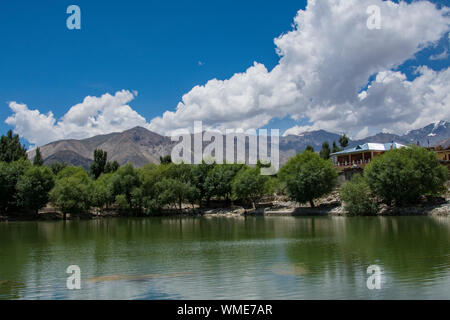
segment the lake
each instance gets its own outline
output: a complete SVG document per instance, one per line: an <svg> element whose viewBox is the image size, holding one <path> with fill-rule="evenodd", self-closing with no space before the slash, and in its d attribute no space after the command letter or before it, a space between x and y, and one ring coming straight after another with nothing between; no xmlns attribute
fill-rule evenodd
<svg viewBox="0 0 450 320"><path fill-rule="evenodd" d="M0 223L0 299L450 299L450 217L194 217L189 218L155 218L133 219L117 218L82 221L32 222L18 222ZM70 290L66 288L67 268L71 265L78 265L81 271L81 290ZM372 265L378 266L380 271L380 289L369 290L367 286L368 275L367 268Z"/></svg>

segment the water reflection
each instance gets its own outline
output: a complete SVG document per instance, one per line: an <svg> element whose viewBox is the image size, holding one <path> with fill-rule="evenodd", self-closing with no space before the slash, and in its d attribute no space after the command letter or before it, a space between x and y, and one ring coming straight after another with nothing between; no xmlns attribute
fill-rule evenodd
<svg viewBox="0 0 450 320"><path fill-rule="evenodd" d="M377 217L357 218L301 217L213 218L179 218L111 219L87 221L47 222L31 222L0 224L0 299L36 298L57 299L166 299L176 298L197 299L253 299L332 299L425 298L448 299L450 291L450 217ZM366 288L367 266L378 264L383 270L382 290L371 291ZM82 290L66 290L66 267L73 264L79 265L82 271Z"/></svg>

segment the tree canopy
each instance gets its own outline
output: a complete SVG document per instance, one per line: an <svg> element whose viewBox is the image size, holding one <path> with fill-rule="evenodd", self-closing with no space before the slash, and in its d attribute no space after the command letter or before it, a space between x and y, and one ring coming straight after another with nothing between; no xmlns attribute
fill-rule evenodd
<svg viewBox="0 0 450 320"><path fill-rule="evenodd" d="M375 215L378 211L378 206L377 201L374 197L367 183L366 179L359 174L355 174L351 181L344 183L340 190L341 198L344 202L344 207L349 215Z"/></svg>
<svg viewBox="0 0 450 320"><path fill-rule="evenodd" d="M27 169L17 182L17 191L19 202L25 208L33 210L37 215L38 210L46 206L49 201L49 193L54 185L54 177L52 172L49 168L41 166L32 166Z"/></svg>
<svg viewBox="0 0 450 320"><path fill-rule="evenodd" d="M264 194L266 190L266 184L269 178L269 176L261 175L261 171L259 167L251 168L247 167L240 170L236 175L232 182L232 186L233 196L238 199L248 200L252 202L254 208L256 208L256 204L261 198Z"/></svg>
<svg viewBox="0 0 450 320"><path fill-rule="evenodd" d="M100 149L96 149L95 151L94 149L94 160L91 164L90 169L91 175L96 179L103 173L105 172L105 168L107 161L107 152L104 151Z"/></svg>
<svg viewBox="0 0 450 320"><path fill-rule="evenodd" d="M68 167L59 172L54 187L50 192L49 196L51 203L63 213L65 218L67 213L72 215L86 212L91 207L91 202L92 182L87 173L83 168L77 167Z"/></svg>
<svg viewBox="0 0 450 320"><path fill-rule="evenodd" d="M321 151L320 152L320 157L326 160L330 158L330 153L331 153L330 149L329 144L328 142L323 142Z"/></svg>
<svg viewBox="0 0 450 320"><path fill-rule="evenodd" d="M391 150L382 155L375 157L365 169L364 174L368 184L373 192L380 197L387 203L390 204L394 201L397 206L401 206L419 201L421 196L441 193L445 190L444 185L448 178L448 170L440 164L435 153L419 147L411 146L412 147Z"/></svg>
<svg viewBox="0 0 450 320"><path fill-rule="evenodd" d="M36 150L36 152L35 156L33 160L33 165L38 166L42 166L44 163L40 150L39 146Z"/></svg>
<svg viewBox="0 0 450 320"><path fill-rule="evenodd" d="M312 208L314 206L314 199L318 198L332 191L337 181L337 172L330 160L324 159L315 153L308 151L304 151L304 152L293 157L280 169L279 176L280 180L285 183L288 195L297 202L302 203L309 202Z"/></svg>
<svg viewBox="0 0 450 320"><path fill-rule="evenodd" d="M348 138L346 135L347 134L343 134L339 139L340 146L343 148L346 148L347 147L349 143L349 139Z"/></svg>
<svg viewBox="0 0 450 320"><path fill-rule="evenodd" d="M221 198L225 198L226 200L230 200L232 193L232 181L237 173L244 166L239 164L224 164L214 166L212 170L209 171L205 181L205 185L207 192L209 196L215 196Z"/></svg>
<svg viewBox="0 0 450 320"><path fill-rule="evenodd" d="M342 150L340 147L339 148L334 140L332 146L332 151L330 152L334 153L338 152Z"/></svg>
<svg viewBox="0 0 450 320"><path fill-rule="evenodd" d="M2 135L0 139L0 161L11 162L22 159L26 159L27 155L25 146L20 143L19 135L13 134L12 130L9 130L6 136Z"/></svg>
<svg viewBox="0 0 450 320"><path fill-rule="evenodd" d="M0 195L1 193L0 202L0 211L3 212L10 213L20 209L20 204L18 201L17 188L17 184L21 176L25 175L24 174L31 165L27 159L22 158L20 160L8 163L6 162L0 162Z"/></svg>
<svg viewBox="0 0 450 320"><path fill-rule="evenodd" d="M313 147L311 145L307 145L306 149L304 150L314 152L315 151Z"/></svg>

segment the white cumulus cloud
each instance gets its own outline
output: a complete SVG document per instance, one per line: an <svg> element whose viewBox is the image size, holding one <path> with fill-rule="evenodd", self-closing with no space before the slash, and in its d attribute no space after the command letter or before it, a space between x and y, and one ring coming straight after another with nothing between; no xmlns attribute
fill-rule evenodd
<svg viewBox="0 0 450 320"><path fill-rule="evenodd" d="M52 112L44 115L37 110L30 110L27 105L14 102L10 102L9 106L13 113L5 122L15 127L15 132L26 139L32 144L40 146L51 141L62 139L80 139L90 137L96 135L125 130L135 126L144 126L147 124L145 119L130 107L128 103L133 100L137 93L125 90L121 90L113 95L107 93L99 97L87 96L82 102L71 107L67 113L60 119L56 120Z"/></svg>
<svg viewBox="0 0 450 320"><path fill-rule="evenodd" d="M412 95L411 86L427 85L426 80L439 82L446 81L445 75L429 71L423 80L416 80L412 83L408 82L403 74L391 71L409 59L413 59L416 53L438 41L449 31L449 8L438 9L430 2L396 3L378 0L331 0L326 1L309 1L305 10L300 10L294 20L293 30L275 39L280 61L274 69L269 72L262 64L256 63L245 71L223 81L214 79L202 86L196 86L182 98L175 111L167 111L163 115L152 120L149 127L156 131L168 133L177 128L191 127L194 120L201 120L213 127L236 127L251 128L266 125L272 118L290 116L295 119L306 119L314 125L303 127L296 126L285 132L291 134L307 130L324 129L334 131L346 131L354 135L381 130L385 121L397 130L421 124L430 117L418 118L430 110L430 105L407 105L416 100ZM372 4L381 8L381 30L368 30L367 25L368 16L366 10ZM369 78L378 74L377 82L372 85L378 87L363 93L359 91L366 86ZM442 94L431 91L429 99L434 101ZM389 83L381 77L397 77L395 82ZM445 112L440 112L433 117L440 115L447 116ZM376 111L376 122L371 118ZM394 91L393 84L400 92ZM412 109L419 112L413 114ZM394 107L395 102L401 103Z"/></svg>
<svg viewBox="0 0 450 320"><path fill-rule="evenodd" d="M42 114L37 110L30 110L26 105L13 102L9 104L14 114L5 121L14 126L16 131L32 143L39 145L48 141L64 138L81 138L107 132L118 131L139 125L162 134L169 134L179 129L192 128L194 121L202 120L205 127L210 129L237 128L258 128L268 124L271 119L289 116L296 120L304 119L312 125L292 127L284 134L297 134L303 131L322 129L337 132L346 132L356 138L387 129L398 134L436 121L450 119L450 69L435 71L425 66L417 67L415 79L410 80L397 68L427 47L436 45L450 31L450 10L447 6L440 9L428 1L415 1L411 3L376 0L309 0L305 10L300 10L294 19L293 29L275 39L276 50L280 58L279 63L270 71L263 64L256 62L246 70L225 80L212 79L205 84L196 86L184 95L174 111L166 111L162 116L152 119L149 123L128 105L136 94L123 90L114 95L106 94L100 97L86 97L82 103L74 106L58 121L52 113ZM381 15L381 28L370 30L367 26L367 8L374 5L379 6Z"/></svg>

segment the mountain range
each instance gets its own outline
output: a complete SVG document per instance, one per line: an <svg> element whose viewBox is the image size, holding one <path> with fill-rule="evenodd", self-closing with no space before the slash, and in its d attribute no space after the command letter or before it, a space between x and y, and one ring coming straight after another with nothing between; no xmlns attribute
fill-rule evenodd
<svg viewBox="0 0 450 320"><path fill-rule="evenodd" d="M40 147L41 153L45 164L50 164L56 162L64 162L68 164L88 168L92 162L94 149L102 149L108 153L108 160L112 161L116 160L121 165L128 163L140 167L148 163L159 163L159 157L170 154L173 147L178 142L172 142L170 137L163 136L141 127L136 127L125 131L96 136L81 140L64 140L56 141ZM349 140L348 148L369 142L384 143L394 141L404 144L419 144L423 146L448 145L450 136L450 122L440 121L419 129L409 131L403 135L399 135L387 133L381 133L359 140ZM289 135L281 137L279 142L280 156L280 164L284 163L292 156L303 151L309 144L318 152L323 142L328 141L331 147L333 141L338 142L340 135L322 130L317 130L295 135ZM32 159L36 153L32 149L27 155ZM210 143L203 143L204 147Z"/></svg>

